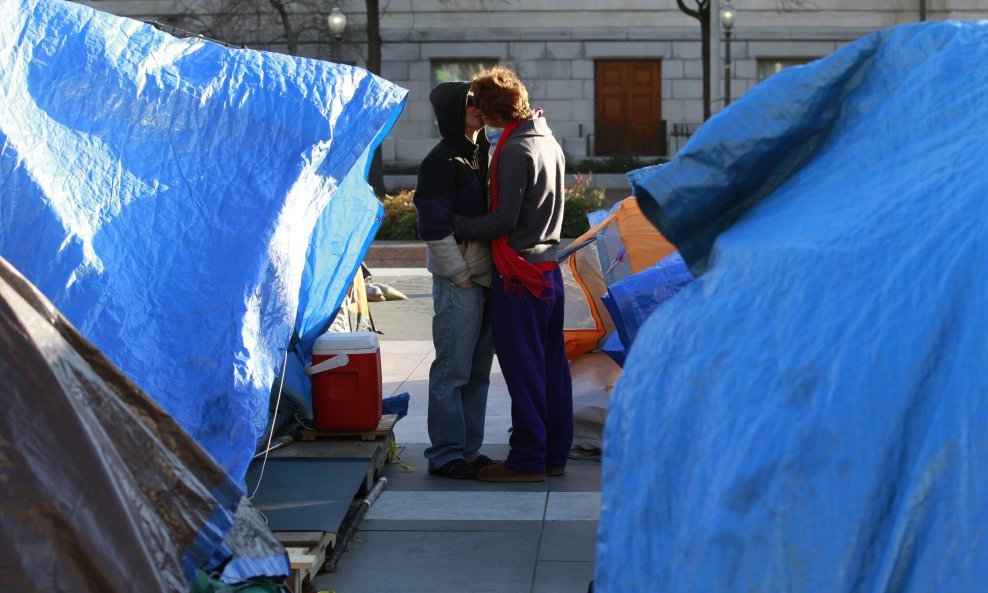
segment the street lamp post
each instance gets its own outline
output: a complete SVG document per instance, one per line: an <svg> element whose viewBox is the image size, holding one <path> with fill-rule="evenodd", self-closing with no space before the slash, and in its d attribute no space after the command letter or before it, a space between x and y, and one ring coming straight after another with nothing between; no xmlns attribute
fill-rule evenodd
<svg viewBox="0 0 988 593"><path fill-rule="evenodd" d="M329 28L333 36L332 55L332 60L338 64L341 60L341 42L346 26L347 19L345 14L341 10L338 5L334 5L328 17L327 17Z"/></svg>
<svg viewBox="0 0 988 593"><path fill-rule="evenodd" d="M721 7L719 13L720 24L724 31L725 39L724 81L724 107L728 106L731 101L731 58L730 47L731 34L735 19L736 13L735 9L730 0L727 0Z"/></svg>

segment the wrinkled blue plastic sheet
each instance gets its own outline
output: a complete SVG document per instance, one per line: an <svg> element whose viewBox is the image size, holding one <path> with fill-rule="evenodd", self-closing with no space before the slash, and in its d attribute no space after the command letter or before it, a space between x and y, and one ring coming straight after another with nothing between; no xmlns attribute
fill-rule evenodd
<svg viewBox="0 0 988 593"><path fill-rule="evenodd" d="M619 366L623 367L627 356L628 350L621 341L620 335L616 332L612 332L606 339L600 350L609 357Z"/></svg>
<svg viewBox="0 0 988 593"><path fill-rule="evenodd" d="M982 590L988 579L988 430L988 244L988 184L983 149L988 123L988 24L944 22L882 30L845 47L825 59L772 76L705 124L670 164L629 174L643 209L701 276L655 312L641 329L610 403L604 445L602 509L598 535L595 591L960 592Z"/></svg>
<svg viewBox="0 0 988 593"><path fill-rule="evenodd" d="M384 137L403 106L405 91L361 69L258 51L230 49L208 42L177 39L144 24L57 0L11 0L0 4L0 254L35 284L107 356L172 415L240 482L268 418L269 395L293 332L303 338L299 353L329 321L380 223L381 207L364 180L369 151Z"/></svg>
<svg viewBox="0 0 988 593"><path fill-rule="evenodd" d="M607 292L601 299L613 320L618 338L616 344L609 338L603 350L622 367L627 354L636 339L639 329L656 308L671 298L694 279L679 253L674 252L647 269L610 284Z"/></svg>

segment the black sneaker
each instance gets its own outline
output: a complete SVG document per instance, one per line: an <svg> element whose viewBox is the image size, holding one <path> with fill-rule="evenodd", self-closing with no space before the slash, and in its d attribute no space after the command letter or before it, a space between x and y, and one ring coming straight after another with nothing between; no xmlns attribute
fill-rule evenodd
<svg viewBox="0 0 988 593"><path fill-rule="evenodd" d="M455 479L475 479L478 472L477 468L472 465L461 458L462 459L455 459L437 468L430 468L428 473L436 475L447 477Z"/></svg>
<svg viewBox="0 0 988 593"><path fill-rule="evenodd" d="M470 463L475 469L479 471L479 470L494 464L498 462L482 454L478 454Z"/></svg>

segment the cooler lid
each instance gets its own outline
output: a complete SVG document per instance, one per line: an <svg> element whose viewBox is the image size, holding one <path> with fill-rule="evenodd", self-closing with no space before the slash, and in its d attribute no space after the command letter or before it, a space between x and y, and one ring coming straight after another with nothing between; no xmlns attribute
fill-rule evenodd
<svg viewBox="0 0 988 593"><path fill-rule="evenodd" d="M370 352L375 350L379 347L378 335L374 332L327 332L316 339L313 348L312 354L331 354L345 352Z"/></svg>

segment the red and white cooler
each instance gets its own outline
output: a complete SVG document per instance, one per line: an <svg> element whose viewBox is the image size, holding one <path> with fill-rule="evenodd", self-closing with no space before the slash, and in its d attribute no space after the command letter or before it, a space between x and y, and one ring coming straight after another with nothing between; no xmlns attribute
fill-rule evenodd
<svg viewBox="0 0 988 593"><path fill-rule="evenodd" d="M312 350L312 364L304 370L312 378L312 406L315 429L322 431L366 431L376 429L382 416L382 375L379 342L375 332L328 332L317 338Z"/></svg>

